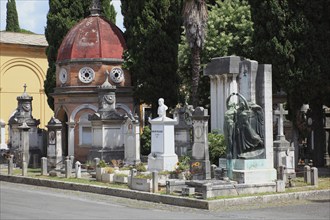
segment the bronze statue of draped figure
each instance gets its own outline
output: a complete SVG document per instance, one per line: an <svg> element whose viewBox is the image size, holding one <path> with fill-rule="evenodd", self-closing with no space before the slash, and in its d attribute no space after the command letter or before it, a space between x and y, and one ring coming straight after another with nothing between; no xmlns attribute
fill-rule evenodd
<svg viewBox="0 0 330 220"><path fill-rule="evenodd" d="M227 146L227 159L237 159L239 158L248 159L265 158L264 133L264 116L263 109L258 105L254 103L248 103L246 99L242 95L238 93L233 93L226 99L227 110L225 114L224 127L224 133ZM229 102L232 96L238 96L238 103Z"/></svg>

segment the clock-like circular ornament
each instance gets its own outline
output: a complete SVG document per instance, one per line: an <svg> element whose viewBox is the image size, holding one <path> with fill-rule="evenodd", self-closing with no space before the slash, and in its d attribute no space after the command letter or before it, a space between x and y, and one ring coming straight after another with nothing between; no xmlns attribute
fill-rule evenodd
<svg viewBox="0 0 330 220"><path fill-rule="evenodd" d="M122 69L118 67L116 67L112 69L110 73L110 77L113 82L116 83L121 83L124 79L124 73Z"/></svg>
<svg viewBox="0 0 330 220"><path fill-rule="evenodd" d="M93 78L94 80L95 74L95 73L93 69L89 67L84 67L80 69L78 76L80 81L84 83L88 83L92 82Z"/></svg>
<svg viewBox="0 0 330 220"><path fill-rule="evenodd" d="M61 68L59 75L59 79L62 84L66 83L68 78L68 74L66 69L65 68Z"/></svg>

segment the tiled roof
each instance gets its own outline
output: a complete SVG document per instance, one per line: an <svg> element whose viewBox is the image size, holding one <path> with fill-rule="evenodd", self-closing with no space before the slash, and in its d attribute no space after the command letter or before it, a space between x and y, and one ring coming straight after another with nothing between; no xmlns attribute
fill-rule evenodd
<svg viewBox="0 0 330 220"><path fill-rule="evenodd" d="M13 44L27 45L40 46L44 46L44 47L48 46L48 43L44 35L36 34L17 33L13 32L9 32L1 31L0 34L0 43Z"/></svg>

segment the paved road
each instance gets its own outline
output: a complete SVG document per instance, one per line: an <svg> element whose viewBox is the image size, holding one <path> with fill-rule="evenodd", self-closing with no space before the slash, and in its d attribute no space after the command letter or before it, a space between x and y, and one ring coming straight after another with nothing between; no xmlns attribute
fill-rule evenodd
<svg viewBox="0 0 330 220"><path fill-rule="evenodd" d="M208 211L153 203L109 196L95 194L33 186L27 185L4 182L0 181L1 192L0 197L0 220L15 219L301 219L330 219L330 195L324 195L324 197L311 200L304 200L290 201L283 203L278 203L262 205L262 204L247 206L225 208L221 208L216 211Z"/></svg>

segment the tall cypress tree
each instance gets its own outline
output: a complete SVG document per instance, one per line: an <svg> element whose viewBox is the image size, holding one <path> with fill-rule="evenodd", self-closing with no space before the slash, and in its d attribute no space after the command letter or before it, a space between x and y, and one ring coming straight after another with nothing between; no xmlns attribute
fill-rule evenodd
<svg viewBox="0 0 330 220"><path fill-rule="evenodd" d="M16 4L15 0L8 0L7 5L7 10L6 27L6 31L13 32L20 32L20 28L18 18L18 14L16 8Z"/></svg>
<svg viewBox="0 0 330 220"><path fill-rule="evenodd" d="M253 37L254 45L253 58L257 60L261 63L268 63L272 64L273 72L273 80L275 83L275 88L282 88L287 94L288 106L295 127L296 124L296 115L303 103L309 103L313 113L312 114L314 135L314 165L319 166L323 165L324 147L324 134L322 122L322 106L330 104L330 100L329 96L330 90L330 69L326 54L330 54L330 46L329 42L330 34L329 28L330 24L329 14L330 6L330 0L322 0L308 1L310 0L282 1L273 0L265 1L249 0L251 6L252 16L255 31Z"/></svg>
<svg viewBox="0 0 330 220"><path fill-rule="evenodd" d="M181 27L181 19L182 1L178 0L138 0L136 1L122 0L122 13L124 17L124 25L126 29L125 35L128 49L126 60L126 64L132 75L134 83L136 97L142 102L152 104L153 113L155 113L157 108L157 101L160 97L164 98L167 105L172 106L176 105L178 100L178 87L177 62L178 44L180 39Z"/></svg>
<svg viewBox="0 0 330 220"><path fill-rule="evenodd" d="M91 4L92 0L85 1L69 0L49 0L49 11L47 15L47 25L45 31L46 39L49 45L46 51L48 62L48 68L46 78L44 85L45 92L48 97L48 105L54 110L54 99L49 95L53 92L56 85L56 78L55 74L56 70L56 66L55 65L57 57L57 53L63 39L69 30L78 22L85 17L90 16L89 8ZM112 5L110 6L111 0L102 0L100 4L109 6L102 14L113 22L115 22L115 18L113 21L113 14L114 9ZM111 10L107 10L110 8Z"/></svg>

